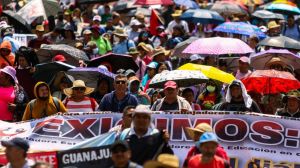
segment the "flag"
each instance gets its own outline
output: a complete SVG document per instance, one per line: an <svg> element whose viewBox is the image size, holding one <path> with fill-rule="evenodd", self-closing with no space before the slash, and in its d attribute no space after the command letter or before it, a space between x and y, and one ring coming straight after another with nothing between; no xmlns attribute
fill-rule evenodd
<svg viewBox="0 0 300 168"><path fill-rule="evenodd" d="M163 23L162 19L160 18L156 10L152 9L150 19L150 33L153 35L157 35L156 27L162 25Z"/></svg>
<svg viewBox="0 0 300 168"><path fill-rule="evenodd" d="M32 0L18 11L17 14L19 14L24 19L25 19L28 24L30 24L36 19L41 16L45 17L44 18L44 19L48 19L47 18L44 7L42 0Z"/></svg>

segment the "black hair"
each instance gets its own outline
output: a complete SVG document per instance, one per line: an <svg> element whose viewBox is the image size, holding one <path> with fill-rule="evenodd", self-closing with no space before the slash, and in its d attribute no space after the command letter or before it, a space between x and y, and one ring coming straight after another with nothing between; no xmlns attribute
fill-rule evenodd
<svg viewBox="0 0 300 168"><path fill-rule="evenodd" d="M123 109L123 114L128 113L126 112L130 109L135 109L136 107L137 106L129 105L127 106Z"/></svg>
<svg viewBox="0 0 300 168"><path fill-rule="evenodd" d="M170 71L170 67L168 66L169 65L164 62L159 62L156 68L156 72L158 72L159 68L164 65L168 68L166 69Z"/></svg>
<svg viewBox="0 0 300 168"><path fill-rule="evenodd" d="M21 47L20 47L18 51L16 53L15 63L13 63L17 66L19 65L18 58L21 57L25 57L25 58L29 65L33 67L40 62L39 61L39 60L36 53L32 48L23 46Z"/></svg>
<svg viewBox="0 0 300 168"><path fill-rule="evenodd" d="M152 45L151 41L150 40L150 33L149 32L144 30L145 31L141 31L138 36L138 44L142 42L144 42L146 44L151 44ZM147 34L148 38L147 37L146 41L142 41L144 40L142 38L144 34Z"/></svg>
<svg viewBox="0 0 300 168"><path fill-rule="evenodd" d="M194 96L194 91L190 88L186 88L182 91L181 95L183 95L189 92L192 92Z"/></svg>
<svg viewBox="0 0 300 168"><path fill-rule="evenodd" d="M173 30L178 30L180 33L179 37L181 37L185 35L186 33L183 26L181 25L177 25L173 27Z"/></svg>

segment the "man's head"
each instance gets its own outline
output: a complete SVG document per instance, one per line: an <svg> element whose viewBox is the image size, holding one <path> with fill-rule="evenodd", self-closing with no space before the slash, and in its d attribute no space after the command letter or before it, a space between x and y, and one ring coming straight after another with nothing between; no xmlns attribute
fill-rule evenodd
<svg viewBox="0 0 300 168"><path fill-rule="evenodd" d="M43 82L38 82L35 86L36 95L38 99L45 100L49 99L50 93L50 92L49 88L47 84Z"/></svg>
<svg viewBox="0 0 300 168"><path fill-rule="evenodd" d="M36 34L38 38L42 38L44 34L45 30L43 25L37 25L36 28Z"/></svg>
<svg viewBox="0 0 300 168"><path fill-rule="evenodd" d="M142 132L146 132L148 129L151 123L151 111L149 107L145 105L138 105L135 109L133 115L133 121L134 129Z"/></svg>
<svg viewBox="0 0 300 168"><path fill-rule="evenodd" d="M93 17L93 25L95 25L100 26L102 18L100 17L102 16L96 15Z"/></svg>
<svg viewBox="0 0 300 168"><path fill-rule="evenodd" d="M172 16L176 22L179 22L180 20L180 16L182 15L182 11L180 10L176 10L172 15Z"/></svg>
<svg viewBox="0 0 300 168"><path fill-rule="evenodd" d="M287 19L287 24L289 27L293 27L295 24L294 16L293 15L289 15Z"/></svg>
<svg viewBox="0 0 300 168"><path fill-rule="evenodd" d="M230 89L230 93L233 100L238 100L242 99L242 92L241 83L236 81L233 81L229 88Z"/></svg>
<svg viewBox="0 0 300 168"><path fill-rule="evenodd" d="M133 76L129 78L129 85L130 89L129 87L130 92L134 94L138 93L140 86L140 80L135 76Z"/></svg>
<svg viewBox="0 0 300 168"><path fill-rule="evenodd" d="M217 137L214 133L210 132L205 132L207 133L203 133L203 134L200 138L198 144L200 146L198 146L204 158L205 157L211 158L215 155L217 147L218 147L218 142Z"/></svg>
<svg viewBox="0 0 300 168"><path fill-rule="evenodd" d="M250 67L250 59L248 57L244 56L240 58L239 61L239 71L243 73L247 73Z"/></svg>
<svg viewBox="0 0 300 168"><path fill-rule="evenodd" d="M72 87L64 89L64 93L69 97L71 97L75 99L81 100L87 95L88 95L94 91L94 88L91 88L86 86L84 81L80 80L75 80L73 83Z"/></svg>
<svg viewBox="0 0 300 168"><path fill-rule="evenodd" d="M83 37L85 42L87 42L91 41L92 37L92 31L88 29L87 29L83 31Z"/></svg>
<svg viewBox="0 0 300 168"><path fill-rule="evenodd" d="M115 78L114 83L114 87L116 92L121 93L125 93L127 89L128 82L127 81L127 77L123 74L118 74Z"/></svg>
<svg viewBox="0 0 300 168"><path fill-rule="evenodd" d="M132 21L131 19L130 25L133 31L137 32L139 29L141 25L141 24L138 20L134 19Z"/></svg>
<svg viewBox="0 0 300 168"><path fill-rule="evenodd" d="M189 103L192 103L194 100L194 93L192 89L190 88L185 88L182 92L182 97L186 99Z"/></svg>
<svg viewBox="0 0 300 168"><path fill-rule="evenodd" d="M289 91L285 97L283 98L283 102L286 103L286 106L289 112L297 112L299 110L300 106L300 92L297 90L291 90L293 91Z"/></svg>
<svg viewBox="0 0 300 168"><path fill-rule="evenodd" d="M164 86L164 93L166 98L169 99L176 99L178 94L178 88L176 82L172 81L169 81L165 83Z"/></svg>
<svg viewBox="0 0 300 168"><path fill-rule="evenodd" d="M29 145L28 142L21 138L17 138L19 137L15 138L14 138L8 141L2 141L1 144L2 146L6 147L5 152L6 157L8 161L12 163L17 161L24 160L26 158L28 149L29 149Z"/></svg>
<svg viewBox="0 0 300 168"><path fill-rule="evenodd" d="M268 32L269 36L278 36L280 33L281 29L279 24L278 24L274 21L270 21L268 24Z"/></svg>
<svg viewBox="0 0 300 168"><path fill-rule="evenodd" d="M128 105L130 106L126 106L123 110L123 114L122 119L124 128L129 128L131 126L133 113L134 113L135 106L134 106Z"/></svg>
<svg viewBox="0 0 300 168"><path fill-rule="evenodd" d="M269 61L267 62L265 66L267 70L268 69L272 69L280 71L284 71L286 67L286 64L278 57L274 57Z"/></svg>
<svg viewBox="0 0 300 168"><path fill-rule="evenodd" d="M249 37L248 40L248 44L252 49L256 49L255 48L259 42L259 38L255 35L253 35Z"/></svg>
<svg viewBox="0 0 300 168"><path fill-rule="evenodd" d="M92 37L95 39L98 39L99 38L101 34L100 29L101 28L96 25L94 25L94 27L93 25L91 29L92 33Z"/></svg>
<svg viewBox="0 0 300 168"><path fill-rule="evenodd" d="M131 157L131 152L128 143L125 141L116 141L113 145L112 143L111 150L110 148L112 154L111 158L114 164L114 167L126 167Z"/></svg>

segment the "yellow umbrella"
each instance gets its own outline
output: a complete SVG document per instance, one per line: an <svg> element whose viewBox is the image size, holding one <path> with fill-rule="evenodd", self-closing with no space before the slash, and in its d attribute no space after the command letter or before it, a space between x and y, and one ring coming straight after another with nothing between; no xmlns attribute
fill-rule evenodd
<svg viewBox="0 0 300 168"><path fill-rule="evenodd" d="M224 83L231 84L234 79L235 81L235 77L231 74L227 73L216 68L211 66L201 65L189 63L183 65L177 69L182 70L198 70L200 71L206 76L210 79L216 80L220 81Z"/></svg>

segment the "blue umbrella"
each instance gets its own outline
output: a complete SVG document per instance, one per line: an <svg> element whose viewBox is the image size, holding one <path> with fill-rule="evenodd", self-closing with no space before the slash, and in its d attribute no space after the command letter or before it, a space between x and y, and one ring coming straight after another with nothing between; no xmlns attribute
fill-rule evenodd
<svg viewBox="0 0 300 168"><path fill-rule="evenodd" d="M272 3L274 4L272 4L265 9L275 12L277 12L289 15L299 15L300 13L300 9L296 6L294 6L286 4Z"/></svg>
<svg viewBox="0 0 300 168"><path fill-rule="evenodd" d="M214 31L221 32L236 34L238 34L248 36L255 35L259 37L261 39L265 38L266 36L258 27L253 25L242 22L226 22L218 26L214 29Z"/></svg>
<svg viewBox="0 0 300 168"><path fill-rule="evenodd" d="M188 8L197 9L199 8L199 6L195 1L191 0L174 0L174 3L178 5L182 5L188 7Z"/></svg>
<svg viewBox="0 0 300 168"><path fill-rule="evenodd" d="M224 22L225 21L223 17L218 13L214 11L203 9L189 9L181 15L181 19L188 21L195 22L193 23L211 24L219 24Z"/></svg>

